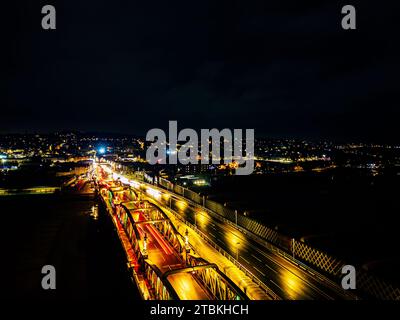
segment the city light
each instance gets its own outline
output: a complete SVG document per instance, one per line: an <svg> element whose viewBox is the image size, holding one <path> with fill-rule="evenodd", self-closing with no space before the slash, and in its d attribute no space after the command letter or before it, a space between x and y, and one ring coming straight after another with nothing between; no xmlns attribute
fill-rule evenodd
<svg viewBox="0 0 400 320"><path fill-rule="evenodd" d="M342 298L346 293L341 292L339 287L332 290L329 283L314 277L313 269L309 269L298 252L294 256L293 247L302 244L289 237L283 248L273 238L278 231L277 228L271 231L258 220L259 216L257 211L239 210L235 204L240 202L240 194L229 195L228 191L234 188L247 192L251 191L256 193L264 188L260 184L236 186L225 183L226 189L223 194L228 199L224 203L212 189L204 186L213 187L214 179L210 179L210 166L204 166L192 171L184 169L176 175L163 168L156 173L139 164L127 165L121 156L125 153L116 151L106 159L100 156L95 160L86 153L80 157L67 155L62 163L80 161L84 162L85 167L76 172L75 178L69 171L66 181L71 181L62 188L74 195L81 189L83 196L92 183L92 188L97 187L100 197L99 208L94 204L87 213L93 221L98 220L100 207L109 214L116 228L130 265L144 267L137 272L151 285L153 290L158 290L156 278L142 271L151 266L155 266L162 272L191 266L198 261L214 263L222 270L230 270L225 276L237 284L244 284L249 298L260 300L267 298L282 299L304 299L326 297ZM209 281L209 278L199 278L205 274L209 277L214 271L210 269L205 272L192 271L184 273L177 272L168 277L170 283L177 291L179 297L191 298L195 297L208 298L210 288L199 286L197 281ZM275 161L262 160L269 170L280 173L284 170L294 174L302 167L311 172L318 169L331 170L335 164L331 163L309 167L302 159L320 161L320 156L301 155L294 160L294 165L283 167ZM16 194L48 194L63 191L59 188L53 190L45 186L33 189L5 190L0 189L0 197ZM354 165L370 174L371 170L379 170L384 167L380 161L367 159L365 163ZM18 163L15 156L4 149L0 155L0 161L14 162ZM153 299L171 297L149 295L148 289L140 285L142 280L136 279L138 287L142 288L142 294ZM253 240L260 234L266 237L272 236L271 244L264 245ZM60 163L55 154L50 165L53 171ZM99 142L96 154L105 153L111 149L99 146ZM219 183L225 179L225 173L221 173L215 179ZM255 283L268 286L263 292ZM3 165L4 170L10 170L7 166ZM217 278L223 284L225 279ZM224 220L217 217L223 214ZM186 188L181 187L185 181ZM194 187L202 186L203 190ZM262 194L260 200L265 201ZM128 185L134 188L124 187Z"/></svg>
<svg viewBox="0 0 400 320"><path fill-rule="evenodd" d="M207 182L203 179L197 179L199 180L195 180L193 183L198 186L202 186L207 185Z"/></svg>
<svg viewBox="0 0 400 320"><path fill-rule="evenodd" d="M85 1L79 8L73 1L48 1L31 6L16 1L20 9L2 8L13 23L5 31L14 44L2 46L8 57L4 73L8 84L1 87L6 96L0 119L0 207L2 220L4 278L13 273L13 288L5 293L6 299L18 303L17 311L44 311L60 301L72 309L75 300L86 300L93 318L106 307L113 311L126 310L129 317L148 318L236 318L285 316L293 304L295 318L299 317L298 302L285 300L332 301L320 313L313 302L305 316L323 318L328 314L340 318L349 314L338 303L372 305L377 301L400 301L399 198L400 172L400 141L398 131L397 83L400 50L397 50L399 1L354 1L326 4L322 1L260 1L192 2L177 3L165 1L127 5L121 2ZM133 303L140 298L154 302ZM202 300L223 300L214 304ZM273 310L279 304L284 312ZM35 308L25 306L32 301Z"/></svg>

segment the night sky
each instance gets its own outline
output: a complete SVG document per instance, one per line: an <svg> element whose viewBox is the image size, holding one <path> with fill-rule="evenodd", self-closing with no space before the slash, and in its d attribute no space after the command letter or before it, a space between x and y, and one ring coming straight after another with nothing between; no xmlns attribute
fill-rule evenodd
<svg viewBox="0 0 400 320"><path fill-rule="evenodd" d="M178 120L179 128L255 128L257 136L323 138L398 142L399 96L399 45L400 5L393 1L266 1L237 0L187 1L114 1L95 0L41 1L18 1L17 10L2 10L11 17L8 33L12 45L7 48L5 98L1 104L0 132L47 132L63 130L76 130L144 134L151 128L168 126L168 120ZM350 3L357 8L357 30L344 31L341 27L341 7ZM57 12L57 30L42 30L41 25L41 7L45 4L55 5Z"/></svg>

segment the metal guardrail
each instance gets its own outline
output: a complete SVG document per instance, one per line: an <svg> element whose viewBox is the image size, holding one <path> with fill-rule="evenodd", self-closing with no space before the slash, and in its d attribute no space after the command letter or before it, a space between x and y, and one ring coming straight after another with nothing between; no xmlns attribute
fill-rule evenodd
<svg viewBox="0 0 400 320"><path fill-rule="evenodd" d="M187 221L171 207L171 203L170 201L168 207L171 213L180 221L195 231L204 240L226 258L238 268L257 285L263 290L271 297L275 300L281 300L283 299L274 292L261 280L256 276L242 264L238 261L230 254L223 249L213 241L196 226ZM232 222L223 217L219 215L219 218L223 218L226 222L231 224ZM211 213L215 214L210 209L204 208ZM193 204L198 206L198 204L194 202ZM151 184L152 188L155 186ZM184 197L185 199L190 200L188 199Z"/></svg>
<svg viewBox="0 0 400 320"><path fill-rule="evenodd" d="M257 285L265 291L269 295L275 300L283 300L279 296L272 291L268 286L244 266L238 261L230 254L224 250L213 241L205 234L194 225L187 221L180 215L171 208L169 208L176 218L189 227L195 231L204 240L221 254L242 271L248 277Z"/></svg>
<svg viewBox="0 0 400 320"><path fill-rule="evenodd" d="M200 204L184 196L184 192L185 188L181 186L179 187L183 190L182 194L177 194L175 189L173 186L172 188L163 186L168 191L172 192L176 198L181 197L191 205L195 207L200 207L202 211L206 212L220 221L229 225L271 251L275 252L297 265L301 265L305 268L313 272L309 272L314 275L317 274L321 278L326 278L313 269L301 262L297 260L291 255L269 242L261 238L257 235L250 231L233 222L227 218ZM235 261L235 264L243 268L242 269L258 281L255 282L259 282L263 284L264 283L254 275L245 267L233 257L228 253L221 248L196 227L185 220L177 213L171 208L171 203L169 203L168 206L176 217L184 223L193 227L195 230L218 250L221 252L225 252L227 257L229 257ZM144 181L149 179L143 179L142 183L143 182L152 186L150 187L156 188L162 191L166 190L156 185L146 181ZM327 278L326 281L336 285L337 284ZM162 178L159 180L166 182L170 182ZM165 183L162 182L161 185Z"/></svg>
<svg viewBox="0 0 400 320"><path fill-rule="evenodd" d="M219 214L229 220L234 221L243 228L252 232L259 237L267 240L277 245L290 241L290 239L280 234L276 231L261 223L251 218L241 214L238 214L237 210L229 208L222 204L212 200L206 199L206 197L189 189L171 182L166 179L159 177L157 185L185 198L185 199L190 200L201 206ZM148 177L145 180L150 181Z"/></svg>
<svg viewBox="0 0 400 320"><path fill-rule="evenodd" d="M191 201L190 199L184 198L187 202L193 206L201 207L201 209L214 217L220 221L229 225L271 251L281 256L290 262L298 266L312 275L319 278L322 281L326 283L335 288L339 288L337 283L328 278L324 275L297 259L290 254L271 243L261 238L255 234L248 230L234 223L230 220L216 213L211 210ZM263 283L244 266L228 253L225 253L229 256L239 265L249 274L260 282ZM215 248L219 250L226 252L204 234L203 235L207 238L208 242L212 243ZM193 226L193 225L188 222L179 216L180 220L189 225ZM195 225L194 228L199 234L203 232L198 229ZM175 215L179 215L171 208L170 209ZM343 292L344 295L351 296L349 293ZM175 194L176 198L177 197L181 196Z"/></svg>
<svg viewBox="0 0 400 320"><path fill-rule="evenodd" d="M302 262L296 259L290 254L271 243L261 238L249 230L237 224L220 214L219 214L197 202L185 197L185 187L179 186L182 190L182 194L176 192L174 184L172 188L168 186L166 187L162 185L170 181L160 178L161 186L146 181L142 181L161 191L168 191L174 194L174 196L178 198L180 197L193 206L201 208L201 210L209 214L222 222L228 224L269 250L278 254L295 265L297 265L314 276L316 276L321 280L333 287L338 288L338 284ZM239 262L231 255L221 248L196 227L185 220L168 205L168 206L173 214L178 217L179 220L191 227L204 239L233 263L258 285L268 294L272 292L271 296L281 299L256 276ZM142 180L148 180L147 178Z"/></svg>

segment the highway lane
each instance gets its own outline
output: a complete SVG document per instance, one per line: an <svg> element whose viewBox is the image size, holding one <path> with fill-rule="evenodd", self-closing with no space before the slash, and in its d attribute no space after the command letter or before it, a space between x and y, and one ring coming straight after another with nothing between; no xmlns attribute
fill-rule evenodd
<svg viewBox="0 0 400 320"><path fill-rule="evenodd" d="M182 218L191 223L196 224L198 228L220 247L234 257L246 268L272 289L274 292L284 299L317 299L321 300L332 299L350 299L349 295L337 285L333 286L328 282L316 275L312 274L265 247L257 242L247 237L235 228L210 215L205 212L201 212L185 201L178 201L178 205L173 207L174 211L180 214ZM168 197L158 197L157 201L167 207L169 202ZM181 200L182 198L168 192L175 199ZM162 193L168 193L164 189Z"/></svg>
<svg viewBox="0 0 400 320"><path fill-rule="evenodd" d="M199 212L189 205L184 208L175 208L177 213L190 223L194 224L213 241L224 250L233 256L238 258L238 261L261 280L267 284L274 292L284 299L299 299L308 300L312 299L325 300L342 299L349 298L341 288L332 286L326 282L266 248L255 241L248 238L235 228L211 216L204 212Z"/></svg>

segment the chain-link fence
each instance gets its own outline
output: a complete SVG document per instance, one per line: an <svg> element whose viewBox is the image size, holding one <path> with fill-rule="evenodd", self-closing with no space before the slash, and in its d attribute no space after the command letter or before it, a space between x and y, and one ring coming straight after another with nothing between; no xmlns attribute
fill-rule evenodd
<svg viewBox="0 0 400 320"><path fill-rule="evenodd" d="M279 249L292 252L297 260L302 261L322 271L340 283L342 275L341 271L345 263L341 260L330 255L320 250L281 234L257 221L246 216L233 209L227 207L222 204L212 200L207 199L202 195L162 178L155 179L143 172L143 180L152 184L157 184L161 187L171 191L201 206L236 225L267 241ZM368 295L377 299L386 300L400 300L400 289L389 284L360 269L357 273L357 280L358 288ZM179 210L179 201L173 201L168 204L175 210Z"/></svg>

